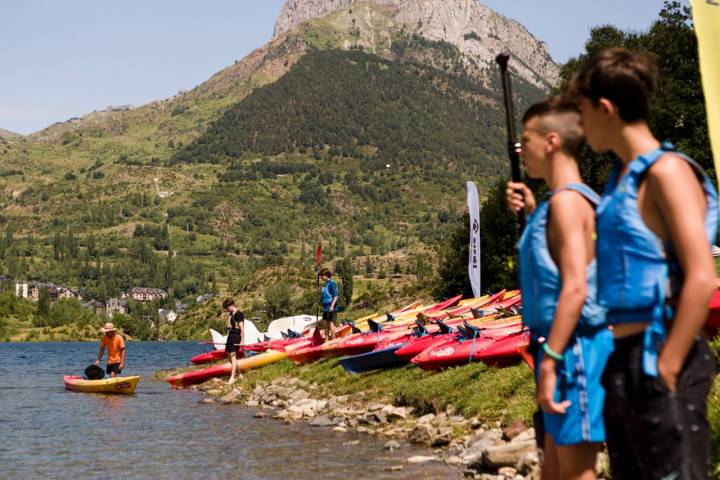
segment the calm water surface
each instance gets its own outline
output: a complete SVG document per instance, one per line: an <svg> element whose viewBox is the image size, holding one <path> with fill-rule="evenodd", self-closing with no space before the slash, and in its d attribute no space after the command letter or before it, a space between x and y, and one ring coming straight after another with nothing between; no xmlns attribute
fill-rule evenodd
<svg viewBox="0 0 720 480"><path fill-rule="evenodd" d="M205 346L183 342L129 342L125 373L143 375L142 381L132 397L77 393L64 390L63 374L81 374L85 366L93 362L97 352L96 343L66 343L0 344L0 478L99 479L131 478L234 479L386 479L462 478L460 471L436 464L416 466L405 463L406 457L429 452L404 450L388 453L383 451L383 440L365 435L333 432L327 429L312 428L302 423L287 425L272 419L255 419L253 410L236 406L205 405L197 403L203 397L195 391L172 391L165 382L152 380L153 371L185 365L190 357L206 350ZM404 465L400 473L385 470L392 465Z"/></svg>

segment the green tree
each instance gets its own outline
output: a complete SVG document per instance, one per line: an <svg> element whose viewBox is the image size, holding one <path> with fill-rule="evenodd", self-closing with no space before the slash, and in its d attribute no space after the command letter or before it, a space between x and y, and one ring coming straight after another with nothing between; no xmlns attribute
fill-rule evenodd
<svg viewBox="0 0 720 480"><path fill-rule="evenodd" d="M49 290L47 287L40 288L38 296L37 311L36 313L39 318L47 320L49 316L50 312L51 302Z"/></svg>
<svg viewBox="0 0 720 480"><path fill-rule="evenodd" d="M278 282L267 286L264 290L265 303L264 306L265 313L270 320L287 316L291 313L291 292L289 284L285 282Z"/></svg>
<svg viewBox="0 0 720 480"><path fill-rule="evenodd" d="M365 273L368 274L372 274L374 270L373 265L370 259L370 256L366 256L365 267Z"/></svg>
<svg viewBox="0 0 720 480"><path fill-rule="evenodd" d="M351 302L353 291L353 279L354 271L351 257L347 257L335 263L335 274L339 276L342 283L342 290L340 293L341 307L346 307L351 304Z"/></svg>

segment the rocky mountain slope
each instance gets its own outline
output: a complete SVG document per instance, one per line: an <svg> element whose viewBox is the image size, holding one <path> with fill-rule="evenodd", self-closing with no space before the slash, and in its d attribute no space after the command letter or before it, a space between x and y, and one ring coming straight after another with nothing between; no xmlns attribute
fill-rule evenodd
<svg viewBox="0 0 720 480"><path fill-rule="evenodd" d="M350 40L349 44L360 45L373 52L396 31L419 35L429 40L447 42L455 46L466 56L469 63L476 63L485 73L491 69L494 57L502 51L509 50L517 60L514 67L518 75L537 86L554 86L558 81L559 69L549 55L547 45L537 39L520 23L500 15L476 0L374 0L370 2L355 0L287 0L277 19L273 38L278 38L308 21L326 17L332 13L335 25L348 24L356 35L355 41Z"/></svg>

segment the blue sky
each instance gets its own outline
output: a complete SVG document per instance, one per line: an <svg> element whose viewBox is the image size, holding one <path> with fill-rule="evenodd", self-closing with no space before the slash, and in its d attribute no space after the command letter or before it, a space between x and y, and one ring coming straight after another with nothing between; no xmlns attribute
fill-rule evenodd
<svg viewBox="0 0 720 480"><path fill-rule="evenodd" d="M153 100L174 95L178 90L192 88L213 74L263 44L271 37L275 18L285 0L125 0L116 2L92 0L0 0L0 127L25 134L41 129L53 123L112 105L140 105ZM483 0L491 8L526 25L535 36L547 42L555 61L563 61L580 52L591 26L610 23L624 28L644 29L653 21L662 5L662 0Z"/></svg>

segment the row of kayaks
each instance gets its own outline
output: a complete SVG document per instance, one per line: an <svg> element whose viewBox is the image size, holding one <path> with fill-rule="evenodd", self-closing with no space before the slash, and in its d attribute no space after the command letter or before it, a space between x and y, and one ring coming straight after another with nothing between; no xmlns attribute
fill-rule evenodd
<svg viewBox="0 0 720 480"><path fill-rule="evenodd" d="M425 305L415 302L391 312L367 316L339 329L336 338L326 342L318 330L306 330L301 337L261 342L243 347L247 357L238 360L238 367L242 372L288 358L297 366L325 358L340 357L340 364L351 374L410 363L428 370L440 369L475 362L480 362L499 367L515 364L521 360L529 342L529 334L523 329L520 315L521 301L520 291L503 291L491 295L463 300L461 295L435 304ZM168 377L167 381L174 387L182 387L201 383L212 378L230 375L231 365L226 360L224 352L209 351L190 360L197 364L218 361L223 363Z"/></svg>
<svg viewBox="0 0 720 480"><path fill-rule="evenodd" d="M522 325L520 291L503 291L495 294L463 300L460 295L429 306L416 301L391 312L369 315L339 329L336 339L326 341L318 330L306 329L299 337L265 341L243 347L246 357L237 362L241 372L289 358L295 365L302 365L326 358L340 357L339 362L350 374L407 364L411 364L427 370L434 370L477 362L496 367L512 365L524 360L532 367L533 361L527 350L530 342L530 334ZM175 387L199 384L211 378L229 375L231 369L224 352L211 351L192 359L193 363L225 362L185 373L171 376L166 380ZM710 337L716 335L720 329L720 292L716 292L710 304L710 311L705 330Z"/></svg>

